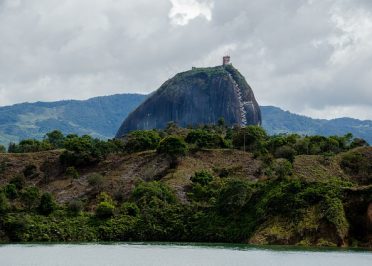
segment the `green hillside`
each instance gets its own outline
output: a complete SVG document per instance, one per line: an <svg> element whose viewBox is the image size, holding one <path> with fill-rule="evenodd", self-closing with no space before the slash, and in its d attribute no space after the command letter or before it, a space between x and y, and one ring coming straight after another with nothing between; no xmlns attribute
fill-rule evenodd
<svg viewBox="0 0 372 266"><path fill-rule="evenodd" d="M7 145L10 141L17 142L21 139L33 138L40 139L48 132L57 129L65 133L88 134L100 138L112 138L125 117L136 107L143 101L146 96L137 94L117 94L117 95L98 97L93 98L83 101L72 100L52 102L47 102L25 103L0 108L0 144Z"/></svg>

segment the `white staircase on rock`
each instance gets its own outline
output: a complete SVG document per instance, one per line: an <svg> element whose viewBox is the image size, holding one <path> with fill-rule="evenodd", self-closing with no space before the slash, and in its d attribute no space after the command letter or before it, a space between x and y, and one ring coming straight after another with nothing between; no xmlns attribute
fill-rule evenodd
<svg viewBox="0 0 372 266"><path fill-rule="evenodd" d="M251 104L253 107L253 103L249 101L250 102L244 102L242 98L241 90L239 86L232 76L229 72L227 72L229 76L232 81L235 93L237 94L239 102L240 116L240 126L245 127L247 124L246 114L245 105L247 104Z"/></svg>

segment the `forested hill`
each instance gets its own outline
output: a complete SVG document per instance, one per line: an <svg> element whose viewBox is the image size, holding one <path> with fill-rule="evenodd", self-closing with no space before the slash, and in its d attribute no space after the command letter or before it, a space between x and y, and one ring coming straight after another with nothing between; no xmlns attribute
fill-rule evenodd
<svg viewBox="0 0 372 266"><path fill-rule="evenodd" d="M269 134L276 134L293 132L304 135L343 135L350 132L356 137L362 138L366 140L372 145L372 120L364 120L364 121L347 117L328 120L324 119L316 119L288 112L273 106L263 106L261 108L263 120L263 126Z"/></svg>
<svg viewBox="0 0 372 266"><path fill-rule="evenodd" d="M116 95L97 97L81 101L71 100L52 102L42 102L17 104L12 106L0 107L0 144L6 145L11 141L18 141L22 139L33 138L41 139L47 132L56 129L60 130L64 133L88 134L100 138L112 138L125 117L141 103L145 99L146 95L134 94L118 94Z"/></svg>
<svg viewBox="0 0 372 266"><path fill-rule="evenodd" d="M0 107L0 144L7 145L11 140L16 142L21 139L32 138L40 139L48 132L54 129L58 129L65 133L89 134L95 137L106 138L112 138L115 134L120 125L130 112L134 110L147 96L138 94L117 94L117 95L98 97L83 101L70 100L66 101L50 102L24 103L11 106ZM331 120L314 119L288 112L276 107L268 106L261 106L263 122L263 126L269 134L292 132L296 132L301 134L340 135L351 132L354 136L364 138L371 144L372 142L372 121L364 121L348 118L342 118Z"/></svg>

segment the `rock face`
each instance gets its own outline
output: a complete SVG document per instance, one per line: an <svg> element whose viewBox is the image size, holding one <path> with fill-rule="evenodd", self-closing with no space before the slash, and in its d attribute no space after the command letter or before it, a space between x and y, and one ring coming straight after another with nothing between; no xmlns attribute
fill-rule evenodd
<svg viewBox="0 0 372 266"><path fill-rule="evenodd" d="M236 125L244 126L247 125L261 125L261 111L251 88L247 83L244 77L231 65L225 65L209 68L196 68L179 74L167 81L133 112L127 117L116 134L116 137L121 137L132 130L147 129L160 129L165 128L168 122L172 121L183 127L190 125L207 124L216 123L219 118L223 117L226 124L231 126Z"/></svg>

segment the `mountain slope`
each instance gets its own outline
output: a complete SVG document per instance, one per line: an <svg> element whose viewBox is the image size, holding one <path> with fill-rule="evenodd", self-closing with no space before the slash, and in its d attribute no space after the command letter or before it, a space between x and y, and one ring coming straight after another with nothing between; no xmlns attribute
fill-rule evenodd
<svg viewBox="0 0 372 266"><path fill-rule="evenodd" d="M291 113L283 110L277 107L269 106L262 106L261 110L263 118L263 126L269 134L292 133L290 132L306 135L312 135L316 134L329 136L330 135L343 135L350 132L356 137L362 138L366 140L371 144L372 142L372 120L361 120L350 118L339 118L330 120L322 119L315 119L308 117Z"/></svg>
<svg viewBox="0 0 372 266"><path fill-rule="evenodd" d="M88 134L101 138L112 138L124 118L145 99L146 95L132 94L120 94L110 96L96 97L83 101L69 100L65 101L49 102L23 103L5 107L0 107L0 143L6 145L11 141L16 141L27 138L42 138L44 134L52 130L57 129L65 133Z"/></svg>

